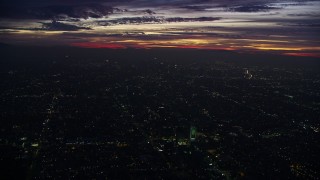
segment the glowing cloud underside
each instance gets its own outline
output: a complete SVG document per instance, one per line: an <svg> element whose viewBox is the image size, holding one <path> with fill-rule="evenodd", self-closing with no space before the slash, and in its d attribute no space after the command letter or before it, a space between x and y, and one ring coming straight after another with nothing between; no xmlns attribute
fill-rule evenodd
<svg viewBox="0 0 320 180"><path fill-rule="evenodd" d="M161 1L143 2L139 1L104 3L90 4L86 3L78 4L68 3L68 6L60 2L58 6L52 9L50 5L37 5L34 9L31 2L25 10L16 11L5 9L1 9L3 14L0 18L1 25L0 30L0 42L5 43L31 45L65 45L86 48L106 48L113 49L136 48L172 48L226 50L251 51L265 51L294 56L306 56L319 57L320 51L320 12L320 1L301 2L285 1L281 2L275 1L261 1L259 6L252 3L235 3L238 1L230 1L228 5L223 1L215 1L215 3L201 3L191 0L185 5L179 1L173 3Z"/></svg>

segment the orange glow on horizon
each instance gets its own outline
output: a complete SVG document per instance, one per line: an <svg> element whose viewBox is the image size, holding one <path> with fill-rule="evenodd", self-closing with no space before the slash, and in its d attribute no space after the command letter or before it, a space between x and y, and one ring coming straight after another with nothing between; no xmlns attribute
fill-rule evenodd
<svg viewBox="0 0 320 180"><path fill-rule="evenodd" d="M311 57L320 58L320 53L284 53L284 55L292 56L303 57Z"/></svg>
<svg viewBox="0 0 320 180"><path fill-rule="evenodd" d="M104 43L86 42L80 42L78 43L71 43L70 46L85 48L94 48L117 49L124 49L129 48L142 49L161 48L166 48L185 49L190 49L209 50L227 50L231 51L236 50L238 49L226 47L202 46L192 45L148 45L137 44L135 45L132 44L128 45Z"/></svg>
<svg viewBox="0 0 320 180"><path fill-rule="evenodd" d="M175 44L169 43L167 44L159 42L155 43L146 42L138 41L134 43L134 41L129 41L126 43L118 43L112 42L114 43L92 42L85 42L71 43L70 46L85 48L109 49L125 49L129 48L140 49L165 48L178 49L187 49L210 50L214 50L237 51L241 51L241 49L246 48L252 49L248 51L250 51L254 52L261 51L285 51L281 54L289 56L306 57L311 57L320 58L320 53L312 53L302 52L304 51L297 52L300 48L295 48L287 47L289 48L282 47L284 48L274 47L274 48L270 46L266 47L248 46L240 46L228 47L209 45L196 45L198 44L193 45ZM247 52L248 49L243 49ZM292 51L294 52L290 52L290 50Z"/></svg>
<svg viewBox="0 0 320 180"><path fill-rule="evenodd" d="M85 42L81 42L79 43L71 43L70 45L72 46L86 48L98 48L115 49L125 49L128 47L118 44L109 44L101 43Z"/></svg>
<svg viewBox="0 0 320 180"><path fill-rule="evenodd" d="M201 46L185 45L181 45L179 46L174 46L174 48L185 49L196 49L211 50L228 50L232 51L233 50L237 50L233 48L214 47L206 46Z"/></svg>

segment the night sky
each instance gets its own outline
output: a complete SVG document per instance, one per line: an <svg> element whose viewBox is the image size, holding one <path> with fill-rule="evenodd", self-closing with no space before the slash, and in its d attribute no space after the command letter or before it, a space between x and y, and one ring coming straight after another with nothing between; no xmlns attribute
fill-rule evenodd
<svg viewBox="0 0 320 180"><path fill-rule="evenodd" d="M0 3L0 43L18 45L71 46L93 48L182 48L224 50L232 50L250 52L268 52L288 55L320 57L320 1L284 0L120 0L114 1L102 0L98 1L80 0L7 0Z"/></svg>

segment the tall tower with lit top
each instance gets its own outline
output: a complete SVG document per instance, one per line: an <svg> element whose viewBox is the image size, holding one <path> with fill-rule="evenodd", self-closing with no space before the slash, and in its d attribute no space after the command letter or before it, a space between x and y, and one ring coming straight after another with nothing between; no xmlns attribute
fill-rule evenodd
<svg viewBox="0 0 320 180"><path fill-rule="evenodd" d="M190 128L190 142L192 142L196 140L196 134L197 132L196 127L192 126Z"/></svg>

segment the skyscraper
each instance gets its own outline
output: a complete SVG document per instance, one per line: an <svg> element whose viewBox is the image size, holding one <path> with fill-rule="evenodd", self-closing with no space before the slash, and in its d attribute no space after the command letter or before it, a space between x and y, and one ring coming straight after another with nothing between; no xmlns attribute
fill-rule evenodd
<svg viewBox="0 0 320 180"><path fill-rule="evenodd" d="M196 129L196 127L192 126L190 128L190 139L191 143L193 141L195 141L196 137L196 132L197 134Z"/></svg>

